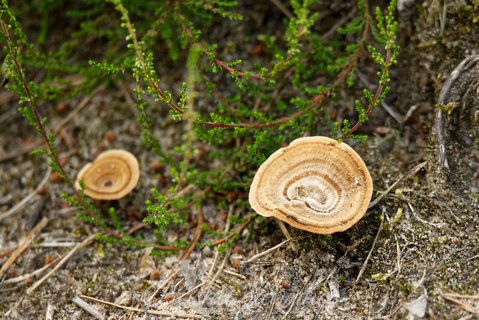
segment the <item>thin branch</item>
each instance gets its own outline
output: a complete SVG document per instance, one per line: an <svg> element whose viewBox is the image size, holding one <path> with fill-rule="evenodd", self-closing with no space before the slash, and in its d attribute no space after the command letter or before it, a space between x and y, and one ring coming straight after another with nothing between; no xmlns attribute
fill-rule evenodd
<svg viewBox="0 0 479 320"><path fill-rule="evenodd" d="M299 239L287 239L276 245L258 254L257 254L250 258L242 262L241 265L243 266L248 264L259 258L268 254L283 246L291 241L295 241Z"/></svg>
<svg viewBox="0 0 479 320"><path fill-rule="evenodd" d="M238 128L259 129L275 127L279 126L302 116L306 112L302 110L294 113L286 117L283 117L268 123L232 123L228 124L224 123L204 122L201 124L206 127L219 128L227 129ZM313 98L309 106L311 108L318 106L324 99L330 96L330 92L325 92Z"/></svg>
<svg viewBox="0 0 479 320"><path fill-rule="evenodd" d="M364 49L364 44L369 34L370 22L370 18L368 8L368 1L364 1L364 18L363 16L364 22L364 27L363 32L356 51L346 67L339 73L333 86L336 86L343 82L354 67L359 59Z"/></svg>
<svg viewBox="0 0 479 320"><path fill-rule="evenodd" d="M378 104L379 99L381 96L386 85L382 84L377 88L373 98L369 104L368 107L365 112L365 115L368 116L376 105ZM389 72L389 68L391 65L391 50L388 49L386 52L386 57L385 59L383 73L386 74ZM361 126L363 122L359 119L354 126L345 134L340 137L341 139L345 139L351 135Z"/></svg>
<svg viewBox="0 0 479 320"><path fill-rule="evenodd" d="M248 220L233 230L225 237L217 240L213 242L212 246L216 246L223 243L227 241L233 237L238 234L243 230L251 223L253 219L256 214L251 214L244 219Z"/></svg>
<svg viewBox="0 0 479 320"><path fill-rule="evenodd" d="M180 258L180 260L187 259L195 248L200 238L202 233L201 228L203 224L204 220L202 211L202 207L200 206L197 213L197 224L194 237L187 249L184 252Z"/></svg>
<svg viewBox="0 0 479 320"><path fill-rule="evenodd" d="M265 74L256 74L254 73L241 71L235 68L231 67L225 62L215 57L213 58L213 62L219 67L236 76L249 78L254 79L262 79L269 78L282 71L288 66L293 58L294 56L288 55L280 65L279 65L274 72L269 72ZM183 31L191 44L196 44L205 56L210 56L210 53L207 48L200 43L195 39L191 30L183 21L185 20L184 16L179 12L177 12L176 15L178 19L182 26ZM306 33L302 32L298 32L298 37L302 36Z"/></svg>
<svg viewBox="0 0 479 320"><path fill-rule="evenodd" d="M12 47L13 41L12 41L8 30L3 20L0 20L1 28L7 40L10 45L8 46L10 50L9 54L11 55L13 63L20 79L21 79L26 96L27 95L29 107L33 113L35 122L42 139L50 153L50 158L55 164L58 168L61 174L69 185L73 186L72 182L68 176L58 158L57 151L53 148L49 142L48 137L48 133L46 128L43 123L42 119L38 110L34 104L34 99L30 91L29 86L19 62L17 58L17 53Z"/></svg>

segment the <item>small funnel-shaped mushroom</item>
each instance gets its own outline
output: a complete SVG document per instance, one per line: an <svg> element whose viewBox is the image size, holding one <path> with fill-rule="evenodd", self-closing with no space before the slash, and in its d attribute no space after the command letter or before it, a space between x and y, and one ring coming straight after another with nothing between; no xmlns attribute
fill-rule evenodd
<svg viewBox="0 0 479 320"><path fill-rule="evenodd" d="M253 209L258 213L267 217L275 217L297 228L320 234L328 234L346 230L362 218L367 209L371 199L373 188L371 176L365 164L357 153L349 146L326 137L306 137L294 140L288 147L282 148L273 153L260 167L253 180L249 195L249 201Z"/></svg>
<svg viewBox="0 0 479 320"><path fill-rule="evenodd" d="M93 163L89 163L83 167L79 173L75 185L80 190L79 181L83 180L85 184L85 194L93 199L102 200L112 200L119 199L123 197L135 188L139 179L139 165L135 156L128 152L123 150L110 150L100 154Z"/></svg>

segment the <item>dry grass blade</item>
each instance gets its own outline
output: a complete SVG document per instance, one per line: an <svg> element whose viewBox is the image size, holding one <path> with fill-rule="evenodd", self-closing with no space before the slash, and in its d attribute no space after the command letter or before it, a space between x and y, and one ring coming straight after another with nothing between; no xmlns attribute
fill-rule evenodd
<svg viewBox="0 0 479 320"><path fill-rule="evenodd" d="M465 310L473 314L477 317L479 317L479 314L477 309L470 305L458 299L453 296L446 294L441 294L441 296L445 299L455 303L460 307Z"/></svg>
<svg viewBox="0 0 479 320"><path fill-rule="evenodd" d="M172 279L182 270L180 267L180 269L170 273L170 274L156 289L152 295L148 298L148 302L150 302L155 298L159 291L167 285L171 279Z"/></svg>
<svg viewBox="0 0 479 320"><path fill-rule="evenodd" d="M33 240L41 231L47 224L48 222L48 218L44 217L34 228L22 241L17 248L11 255L7 261L5 262L0 270L0 279L2 278L4 274L8 269L28 246L30 245Z"/></svg>
<svg viewBox="0 0 479 320"><path fill-rule="evenodd" d="M220 266L219 266L217 271L207 284L202 302L205 303L205 301L206 301L210 290L214 282L222 271L230 254L231 250L231 248L225 255L225 256Z"/></svg>
<svg viewBox="0 0 479 320"><path fill-rule="evenodd" d="M314 275L314 273L307 278L305 282L301 288L296 294L290 306L287 311L283 316L281 319L282 320L287 319L287 318L289 314L292 310L298 298L302 292L303 292L307 285Z"/></svg>
<svg viewBox="0 0 479 320"><path fill-rule="evenodd" d="M243 265L243 266L250 263L255 260L270 253L275 250L290 242L291 241L296 240L298 239L288 239L258 254L242 262L241 265Z"/></svg>
<svg viewBox="0 0 479 320"><path fill-rule="evenodd" d="M19 276L14 278L8 279L3 282L5 284L13 284L23 282L28 280L42 273L47 269L54 265L64 257L66 255L62 255L56 259L40 268L30 273Z"/></svg>
<svg viewBox="0 0 479 320"><path fill-rule="evenodd" d="M375 237L372 245L367 257L363 264L363 265L355 281L356 285L358 283L361 278L372 255L372 253L374 249L380 234L383 228L384 223L381 220L381 223L378 229L377 233Z"/></svg>
<svg viewBox="0 0 479 320"><path fill-rule="evenodd" d="M417 165L410 170L393 183L390 187L379 196L370 203L368 209L372 208L373 207L396 187L401 181L410 177L414 175L415 174L427 164L427 160Z"/></svg>
<svg viewBox="0 0 479 320"><path fill-rule="evenodd" d="M468 299L479 300L479 295L470 295L460 294L451 292L449 293L444 293L441 295L445 296L443 295L450 297L459 298Z"/></svg>
<svg viewBox="0 0 479 320"><path fill-rule="evenodd" d="M147 312L147 313L152 315L169 317L180 318L203 318L201 315L193 313L176 313L165 311L161 311L150 309L145 311ZM79 295L79 297L85 299L104 304L106 305L131 311L143 313L144 311L143 309L125 306L117 304L85 295Z"/></svg>
<svg viewBox="0 0 479 320"><path fill-rule="evenodd" d="M197 213L197 224L194 237L192 241L188 247L182 255L180 259L181 260L189 258L189 257L191 253L195 248L200 238L202 233L201 228L204 221L202 209L202 207L200 206Z"/></svg>
<svg viewBox="0 0 479 320"><path fill-rule="evenodd" d="M81 243L71 250L53 269L47 274L32 285L25 293L30 294L34 291L47 279L57 270L64 264L78 251L89 245L94 242L96 235L97 234L93 234L88 237Z"/></svg>
<svg viewBox="0 0 479 320"><path fill-rule="evenodd" d="M35 189L25 197L18 203L8 210L0 215L0 221L9 217L20 211L23 207L37 195L39 190L44 187L45 184L47 183L52 171L51 167L49 166L45 175L42 179L41 181Z"/></svg>

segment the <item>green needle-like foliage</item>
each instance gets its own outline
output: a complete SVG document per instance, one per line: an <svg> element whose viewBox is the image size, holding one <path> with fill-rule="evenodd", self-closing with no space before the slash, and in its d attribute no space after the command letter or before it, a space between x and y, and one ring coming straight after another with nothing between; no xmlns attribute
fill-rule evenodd
<svg viewBox="0 0 479 320"><path fill-rule="evenodd" d="M44 148L35 152L49 156L51 166L72 187L65 199L82 210L80 217L104 230L115 230L120 239L103 234L100 239L141 247L149 244L126 235L121 218L110 209L108 223L81 191L74 191L72 182L60 163L54 135L47 129L48 121L42 118L38 110L39 103L47 103L88 93L100 84L110 84L122 79L133 79L135 106L145 151L154 155L165 165L166 187L153 189L146 203L147 217L143 220L158 227L154 235L161 240L161 231L173 224L183 227L192 210L207 205L224 212L231 205L239 209L250 210L246 197L255 169L276 149L305 134L330 136L342 140L367 138L355 132L374 115L374 108L383 100L390 89L390 68L397 63L399 48L396 43L397 23L394 17L396 2L392 0L384 13L382 8L370 9L367 0L358 0L356 14L333 33L326 36L317 31L320 23L317 2L310 0L290 0L292 17L282 17L281 30L256 30L252 36L259 49L256 55L243 50L246 44L216 42L210 35L215 28L241 24L244 17L239 13L237 0L196 0L178 1L88 0L79 2L64 0L40 0L41 24L37 37L23 33L21 23L23 16L15 16L14 9L27 14L35 9L30 5L2 0L0 7L4 64L1 75L11 80L7 87L20 97L19 112L45 141ZM181 137L174 147L165 147L157 133L164 116L158 115L158 108L166 108ZM174 71L183 75L183 84L177 90L163 80L166 71L160 67L167 59L179 69ZM362 68L377 75L373 91L363 87L356 82L357 71ZM353 96L355 117L342 119L335 116L345 96ZM51 21L58 12L65 14L62 20L68 32L63 33L60 41L49 36L55 32ZM63 80L62 75L81 75L85 79L79 87ZM87 40L102 48L91 53L81 45ZM33 82L28 74L40 71L44 75ZM232 243L238 234L222 241L223 245ZM239 220L232 223L242 226L245 222ZM217 232L206 228L211 235Z"/></svg>

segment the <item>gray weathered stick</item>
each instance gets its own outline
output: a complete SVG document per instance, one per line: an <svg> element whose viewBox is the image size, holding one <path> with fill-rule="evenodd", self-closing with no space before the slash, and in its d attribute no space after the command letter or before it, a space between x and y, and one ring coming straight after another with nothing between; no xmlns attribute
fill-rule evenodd
<svg viewBox="0 0 479 320"><path fill-rule="evenodd" d="M84 310L88 313L95 318L99 320L105 320L105 316L92 306L79 297L77 296L75 296L72 300L72 302Z"/></svg>

